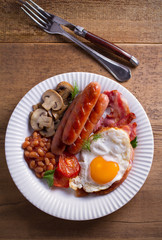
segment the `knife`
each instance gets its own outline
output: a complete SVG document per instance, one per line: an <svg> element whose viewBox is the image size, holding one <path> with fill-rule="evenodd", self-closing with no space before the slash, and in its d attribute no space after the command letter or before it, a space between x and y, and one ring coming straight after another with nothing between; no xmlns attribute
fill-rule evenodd
<svg viewBox="0 0 162 240"><path fill-rule="evenodd" d="M80 36L95 44L101 45L102 46L106 48L110 51L124 59L130 62L133 66L137 66L139 65L139 61L133 56L128 53L121 48L120 48L116 45L94 34L84 29L83 27L76 25L73 24L55 15L53 15L53 21L57 22L59 24L63 25L73 31L75 34Z"/></svg>

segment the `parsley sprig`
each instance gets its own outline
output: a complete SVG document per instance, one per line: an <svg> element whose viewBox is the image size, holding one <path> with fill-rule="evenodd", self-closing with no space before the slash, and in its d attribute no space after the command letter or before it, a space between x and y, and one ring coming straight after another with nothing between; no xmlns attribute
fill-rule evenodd
<svg viewBox="0 0 162 240"><path fill-rule="evenodd" d="M101 139L101 134L93 134L95 135L91 135L93 136L83 142L82 150L83 148L83 150L87 150L91 152L90 146L92 141L97 141L100 137Z"/></svg>
<svg viewBox="0 0 162 240"><path fill-rule="evenodd" d="M49 187L52 187L54 183L54 175L56 168L53 170L49 170L44 173L43 180L44 178L47 182Z"/></svg>
<svg viewBox="0 0 162 240"><path fill-rule="evenodd" d="M137 139L137 135L131 142L132 147L135 148L137 147L137 143L138 143Z"/></svg>
<svg viewBox="0 0 162 240"><path fill-rule="evenodd" d="M75 81L74 85L74 89L72 93L71 94L71 101L74 99L79 92L79 89L77 83Z"/></svg>

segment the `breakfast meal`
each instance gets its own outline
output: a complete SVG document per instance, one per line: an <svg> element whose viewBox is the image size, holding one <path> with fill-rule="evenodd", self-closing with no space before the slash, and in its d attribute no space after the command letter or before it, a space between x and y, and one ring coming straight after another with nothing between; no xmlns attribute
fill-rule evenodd
<svg viewBox="0 0 162 240"><path fill-rule="evenodd" d="M73 86L67 82L60 82L55 89L49 89L42 94L41 102L34 105L29 117L30 125L33 130L31 136L25 138L25 142L21 145L24 150L24 157L30 168L34 171L36 176L41 179L45 179L50 187L55 187L70 188L74 190L77 196L84 196L91 193L99 194L106 194L118 187L127 177L132 166L134 155L134 149L137 145L136 129L137 125L133 120L137 117L130 110L127 101L118 90L114 90L101 92L101 85L97 82L91 82L80 92L76 84Z"/></svg>

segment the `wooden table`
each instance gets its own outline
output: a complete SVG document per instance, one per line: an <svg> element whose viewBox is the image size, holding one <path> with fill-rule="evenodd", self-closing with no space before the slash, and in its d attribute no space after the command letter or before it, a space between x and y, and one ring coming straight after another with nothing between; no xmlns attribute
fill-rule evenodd
<svg viewBox="0 0 162 240"><path fill-rule="evenodd" d="M49 12L53 12L58 15L74 23L84 27L94 33L117 44L139 59L140 65L136 68L132 68L132 77L129 81L121 84L133 93L143 106L150 120L154 133L155 147L153 164L149 175L144 185L135 197L125 206L111 215L92 221L74 222L63 220L50 216L39 210L26 200L14 184L7 168L4 149L5 133L8 121L12 112L17 104L27 91L40 82L52 76L63 73L70 72L91 72L103 75L107 77L113 78L104 68L77 46L60 36L51 36L38 29L33 23L21 10L16 1L10 0L1 0L0 9L0 102L1 115L0 113L0 157L1 161L0 174L0 239L77 239L132 239L148 239L146 240L162 239L162 122L162 85L161 81L162 73L162 0L129 0L84 0L80 1L72 0L61 0L57 1L43 0L37 0L36 2ZM107 57L110 55L104 51Z"/></svg>

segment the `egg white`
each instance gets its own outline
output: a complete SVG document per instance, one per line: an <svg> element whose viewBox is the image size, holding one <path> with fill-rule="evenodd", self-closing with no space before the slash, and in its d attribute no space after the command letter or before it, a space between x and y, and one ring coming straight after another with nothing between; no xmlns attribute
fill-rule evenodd
<svg viewBox="0 0 162 240"><path fill-rule="evenodd" d="M107 189L115 182L121 179L129 165L129 161L131 157L131 153L132 149L130 142L130 140L128 135L124 130L117 128L111 128L107 129L106 127L106 129L101 132L100 131L101 136L102 137L97 140L93 140L92 142L92 137L90 138L91 140L90 151L86 150L82 150L81 153L81 157L80 162L81 170L78 176L70 180L69 186L73 189L75 190L83 188L86 192L97 192L101 190ZM105 184L98 184L91 178L90 173L90 164L93 159L97 157L97 156L101 156L107 161L112 161L118 163L119 167L119 170L116 176L112 181Z"/></svg>

